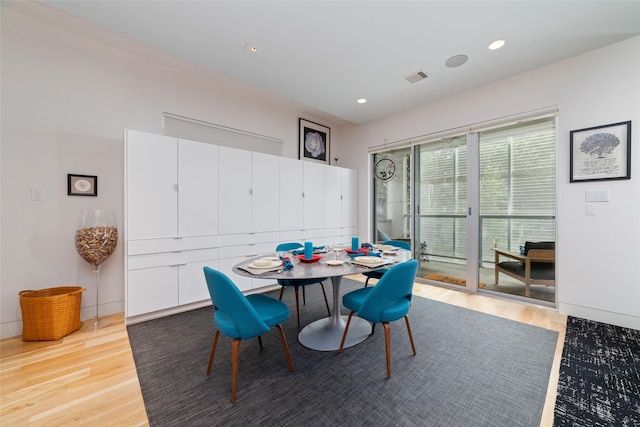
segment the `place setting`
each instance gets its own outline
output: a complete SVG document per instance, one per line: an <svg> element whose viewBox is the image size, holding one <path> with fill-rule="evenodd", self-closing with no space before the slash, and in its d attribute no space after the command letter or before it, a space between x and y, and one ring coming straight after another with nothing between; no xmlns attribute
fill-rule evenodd
<svg viewBox="0 0 640 427"><path fill-rule="evenodd" d="M269 256L254 260L245 265L237 267L254 275L261 275L284 269L283 268L283 263L278 257L274 256Z"/></svg>

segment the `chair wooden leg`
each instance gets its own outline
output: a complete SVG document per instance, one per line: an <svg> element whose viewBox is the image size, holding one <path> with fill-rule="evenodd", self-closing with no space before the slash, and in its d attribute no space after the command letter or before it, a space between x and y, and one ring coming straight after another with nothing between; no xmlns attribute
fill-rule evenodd
<svg viewBox="0 0 640 427"><path fill-rule="evenodd" d="M284 333L284 331L281 325L276 325L277 328L279 332L283 346L287 359L289 366L290 371L292 372L296 371L295 370L290 354L289 349Z"/></svg>
<svg viewBox="0 0 640 427"><path fill-rule="evenodd" d="M303 285L302 289L303 299L303 305L306 305L306 290L304 289L306 289Z"/></svg>
<svg viewBox="0 0 640 427"><path fill-rule="evenodd" d="M300 328L300 322L299 303L299 291L298 286L294 286L295 292L296 307L297 319L297 324L299 330ZM304 288L303 291L304 293Z"/></svg>
<svg viewBox="0 0 640 427"><path fill-rule="evenodd" d="M239 354L239 346L241 341L242 340L238 338L233 340L232 347L232 390L231 403L235 403L236 399L237 381L238 368Z"/></svg>
<svg viewBox="0 0 640 427"><path fill-rule="evenodd" d="M331 314L329 306L328 301L323 283L321 282L319 282L321 286L323 292L325 303L327 310L329 316L331 316Z"/></svg>
<svg viewBox="0 0 640 427"><path fill-rule="evenodd" d="M346 338L351 320L354 313L353 311L350 311L345 328L343 334L343 335L338 352L341 353L343 349L344 344L346 340Z"/></svg>
<svg viewBox="0 0 640 427"><path fill-rule="evenodd" d="M214 339L210 355L210 357L207 370L207 376L208 374L209 376L212 365L217 344L217 343L220 333L217 329L216 332L214 336Z"/></svg>
<svg viewBox="0 0 640 427"><path fill-rule="evenodd" d="M416 355L416 350L413 339L409 321L408 316L405 316L405 320L408 334L413 352L413 355Z"/></svg>
<svg viewBox="0 0 640 427"><path fill-rule="evenodd" d="M281 286L280 295L279 294L279 299L281 302L283 295L283 293L285 286Z"/></svg>
<svg viewBox="0 0 640 427"><path fill-rule="evenodd" d="M385 340L386 354L387 374L388 379L391 375L391 370L390 365L391 361L390 342L390 326L388 322L383 322L383 324L385 331Z"/></svg>
<svg viewBox="0 0 640 427"><path fill-rule="evenodd" d="M259 344L260 350L264 349L263 348L263 346L261 336L259 336L257 337Z"/></svg>
<svg viewBox="0 0 640 427"><path fill-rule="evenodd" d="M367 277L366 281L365 279L365 283L364 287L367 287L368 286L368 282L370 279L370 277Z"/></svg>

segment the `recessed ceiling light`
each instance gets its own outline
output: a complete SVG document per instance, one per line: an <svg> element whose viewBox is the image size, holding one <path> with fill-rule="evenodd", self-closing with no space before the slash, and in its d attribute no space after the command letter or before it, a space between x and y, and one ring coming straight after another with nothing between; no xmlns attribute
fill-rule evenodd
<svg viewBox="0 0 640 427"><path fill-rule="evenodd" d="M450 57L445 63L446 67L453 68L458 67L464 64L468 61L468 56L464 55L457 55Z"/></svg>
<svg viewBox="0 0 640 427"><path fill-rule="evenodd" d="M245 50L246 50L251 53L259 53L261 50L261 48L257 45L253 43L249 43L245 45Z"/></svg>
<svg viewBox="0 0 640 427"><path fill-rule="evenodd" d="M499 49L504 46L505 42L505 40L497 40L493 42L487 47L491 50L495 50Z"/></svg>
<svg viewBox="0 0 640 427"><path fill-rule="evenodd" d="M366 103L367 101L367 99L363 98L361 98L357 100L357 103L362 104Z"/></svg>

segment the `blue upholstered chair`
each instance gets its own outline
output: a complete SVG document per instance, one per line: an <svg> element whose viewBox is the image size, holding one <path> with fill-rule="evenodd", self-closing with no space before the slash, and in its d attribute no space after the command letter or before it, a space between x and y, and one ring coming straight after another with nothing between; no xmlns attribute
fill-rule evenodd
<svg viewBox="0 0 640 427"><path fill-rule="evenodd" d="M371 278L380 279L384 275L388 268L384 268L378 269L372 271L368 271L363 273L367 278L365 282L365 287L367 287L368 283ZM396 240L388 240L383 242L384 245L388 245L393 246L411 251L411 246L408 242Z"/></svg>
<svg viewBox="0 0 640 427"><path fill-rule="evenodd" d="M339 353L342 351L348 332L352 316L357 313L359 317L369 321L374 324L382 323L385 330L385 337L387 372L387 377L391 377L390 358L390 322L400 319L404 317L410 342L414 356L416 351L407 314L410 308L412 296L412 290L418 267L418 261L412 259L389 268L377 284L371 288L365 287L348 293L343 296L343 305L350 311L340 346Z"/></svg>
<svg viewBox="0 0 640 427"><path fill-rule="evenodd" d="M264 295L256 294L247 296L243 295L234 283L224 274L208 267L204 267L204 273L214 309L214 321L216 329L207 370L207 376L210 372L220 332L233 339L232 348L232 391L231 402L235 404L236 398L239 349L240 341L258 337L261 349L262 347L261 335L267 332L274 326L278 329L289 367L290 371L294 371L294 367L284 333L280 324L287 320L289 316L289 310L286 304Z"/></svg>
<svg viewBox="0 0 640 427"><path fill-rule="evenodd" d="M300 328L299 295L299 287L302 287L303 295L303 304L306 304L305 286L318 283L321 285L328 314L330 317L330 311L326 294L323 283L321 283L328 278L315 279L278 279L277 282L281 287L279 298L279 300L282 300L284 289L288 286L293 286L295 291L297 322L298 328ZM305 247L301 244L296 242L291 242L289 243L281 243L276 248L276 252L286 252Z"/></svg>

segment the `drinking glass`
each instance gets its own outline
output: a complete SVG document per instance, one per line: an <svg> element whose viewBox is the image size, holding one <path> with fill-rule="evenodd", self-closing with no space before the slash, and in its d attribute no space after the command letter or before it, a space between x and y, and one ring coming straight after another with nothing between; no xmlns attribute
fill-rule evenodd
<svg viewBox="0 0 640 427"><path fill-rule="evenodd" d="M97 328L108 326L110 322L99 319L98 306L98 300L99 278L101 265L109 258L116 248L118 235L114 210L91 210L87 209L82 212L80 222L75 234L75 246L78 253L92 268L94 277L95 289L95 315L92 325Z"/></svg>

